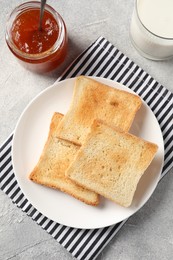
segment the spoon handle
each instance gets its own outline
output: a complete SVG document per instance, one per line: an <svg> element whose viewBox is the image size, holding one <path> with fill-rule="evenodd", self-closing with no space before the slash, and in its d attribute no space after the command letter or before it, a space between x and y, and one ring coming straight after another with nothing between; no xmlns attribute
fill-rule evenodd
<svg viewBox="0 0 173 260"><path fill-rule="evenodd" d="M40 13L39 28L40 32L42 29L42 20L44 12L45 4L46 4L46 0L41 0L41 4Z"/></svg>

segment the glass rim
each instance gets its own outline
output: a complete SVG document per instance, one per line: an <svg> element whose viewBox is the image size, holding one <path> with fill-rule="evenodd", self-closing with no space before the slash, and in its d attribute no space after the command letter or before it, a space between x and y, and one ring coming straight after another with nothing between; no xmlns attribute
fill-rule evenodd
<svg viewBox="0 0 173 260"><path fill-rule="evenodd" d="M18 49L14 43L11 37L10 32L11 26L17 16L18 15L31 8L34 9L40 9L40 2L36 1L29 1L19 5L15 8L13 10L10 14L7 19L6 26L6 31L5 36L7 43L14 53L19 56L26 59L35 60L43 59L48 57L52 54L53 54L58 50L62 43L64 38L65 33L64 22L60 14L48 4L45 5L45 10L52 14L56 21L59 27L59 33L58 37L56 41L53 45L52 47L45 51L37 54L29 54Z"/></svg>
<svg viewBox="0 0 173 260"><path fill-rule="evenodd" d="M167 37L161 36L157 34L154 33L146 27L140 18L138 10L138 1L141 1L139 0L135 0L135 8L137 16L141 24L144 28L145 29L154 36L160 39L165 40L173 40L173 36L171 39L171 37Z"/></svg>

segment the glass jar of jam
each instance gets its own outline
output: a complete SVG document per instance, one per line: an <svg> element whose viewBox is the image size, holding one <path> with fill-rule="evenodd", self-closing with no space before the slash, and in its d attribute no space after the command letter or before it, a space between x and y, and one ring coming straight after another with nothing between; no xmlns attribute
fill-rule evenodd
<svg viewBox="0 0 173 260"><path fill-rule="evenodd" d="M14 9L7 21L6 32L6 41L9 48L13 54L17 57L20 62L25 68L38 73L48 72L56 68L64 61L67 51L67 33L65 24L60 14L55 11L52 7L46 4L43 18L42 23L42 30L39 29L40 7L40 2L32 1L22 4Z"/></svg>

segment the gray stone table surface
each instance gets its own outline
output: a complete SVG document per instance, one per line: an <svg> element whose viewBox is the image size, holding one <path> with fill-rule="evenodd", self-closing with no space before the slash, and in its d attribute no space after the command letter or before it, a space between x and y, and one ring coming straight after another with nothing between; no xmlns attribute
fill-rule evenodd
<svg viewBox="0 0 173 260"><path fill-rule="evenodd" d="M0 144L4 141L13 130L21 113L30 100L53 83L67 66L87 47L101 35L106 38L161 83L170 90L173 91L173 60L155 62L141 57L133 47L129 38L129 29L130 21L134 4L134 0L91 0L68 0L58 1L48 0L48 3L54 7L63 17L67 24L69 39L69 52L66 60L62 66L57 70L47 75L38 75L23 69L9 51L6 45L4 38L5 26L7 17L13 8L24 1L18 0L0 0L0 6L1 10L0 15L0 122ZM99 256L97 260L133 260L142 259L148 260L155 259L160 260L173 259L173 176L171 171L161 182L150 199L143 208L130 218L116 236ZM5 260L9 259L18 260L25 260L35 259L44 260L48 259L52 260L59 259L68 260L73 259L71 255L24 213L14 205L4 193L0 190L0 260Z"/></svg>

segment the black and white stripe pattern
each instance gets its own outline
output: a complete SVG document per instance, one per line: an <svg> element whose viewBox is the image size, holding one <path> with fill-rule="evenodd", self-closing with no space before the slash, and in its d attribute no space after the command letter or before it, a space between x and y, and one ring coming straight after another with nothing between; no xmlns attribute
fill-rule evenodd
<svg viewBox="0 0 173 260"><path fill-rule="evenodd" d="M142 97L150 107L155 115L160 125L163 134L165 149L165 159L161 178L173 167L173 94L161 85L126 56L122 53L103 37L101 37L81 54L58 80L61 80L79 75L91 75L105 77L122 83L129 87ZM82 260L94 260L127 220L112 226L99 229L88 230L78 229L67 227L53 221L44 216L33 207L24 196L19 187L14 174L11 159L11 146L13 135L12 133L11 135L1 147L0 150L0 187L12 200L15 204L25 212L45 230L51 235L75 257Z"/></svg>

